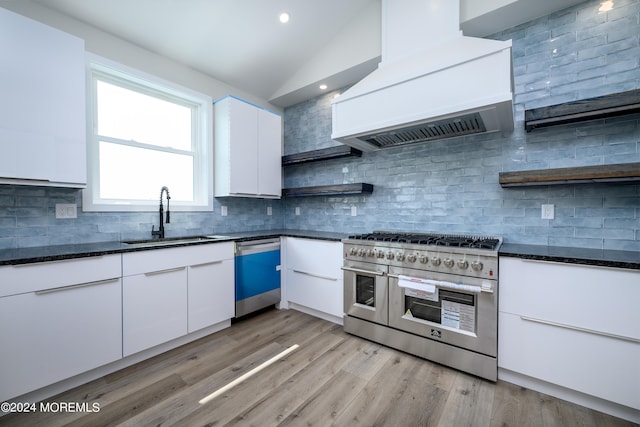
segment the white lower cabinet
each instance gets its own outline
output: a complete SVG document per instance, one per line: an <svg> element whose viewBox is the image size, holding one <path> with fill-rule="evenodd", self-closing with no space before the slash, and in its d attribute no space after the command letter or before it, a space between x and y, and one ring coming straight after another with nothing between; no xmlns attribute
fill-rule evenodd
<svg viewBox="0 0 640 427"><path fill-rule="evenodd" d="M631 408L640 409L640 310L636 307L640 297L640 271L523 260L517 258L501 257L500 262L500 287L498 364L501 369Z"/></svg>
<svg viewBox="0 0 640 427"><path fill-rule="evenodd" d="M188 273L188 329L189 333L234 317L235 309L234 268L233 249L231 246L226 259L207 262L189 266Z"/></svg>
<svg viewBox="0 0 640 427"><path fill-rule="evenodd" d="M343 318L343 283L341 266L342 266L342 242L288 237L285 240L286 249L285 272L286 301L320 312L325 313L337 318Z"/></svg>
<svg viewBox="0 0 640 427"><path fill-rule="evenodd" d="M127 356L164 343L192 332L232 318L234 314L234 266L233 261L234 251L232 242L221 243L142 251L123 254L123 355Z"/></svg>
<svg viewBox="0 0 640 427"><path fill-rule="evenodd" d="M108 256L56 262L0 267L0 401L4 401L117 360L122 357L122 327L120 254Z"/></svg>
<svg viewBox="0 0 640 427"><path fill-rule="evenodd" d="M187 273L186 266L178 268L154 271L123 278L123 356L127 356L177 338L187 333Z"/></svg>

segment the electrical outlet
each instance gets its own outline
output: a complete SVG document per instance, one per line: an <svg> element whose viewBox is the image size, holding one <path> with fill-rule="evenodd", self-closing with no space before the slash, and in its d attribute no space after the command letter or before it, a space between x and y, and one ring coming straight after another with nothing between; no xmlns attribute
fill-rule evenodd
<svg viewBox="0 0 640 427"><path fill-rule="evenodd" d="M298 216L300 215L300 207L295 207L295 215Z"/></svg>
<svg viewBox="0 0 640 427"><path fill-rule="evenodd" d="M72 219L77 218L77 206L74 204L56 204L55 207L56 215L56 219Z"/></svg>
<svg viewBox="0 0 640 427"><path fill-rule="evenodd" d="M542 205L541 214L541 218L544 219L553 220L555 216L555 212L554 205L552 204L544 204Z"/></svg>
<svg viewBox="0 0 640 427"><path fill-rule="evenodd" d="M272 215L272 208L273 207L269 206L267 208L267 215L270 216Z"/></svg>
<svg viewBox="0 0 640 427"><path fill-rule="evenodd" d="M352 206L351 209L351 216L357 216L357 208L356 206Z"/></svg>
<svg viewBox="0 0 640 427"><path fill-rule="evenodd" d="M227 216L228 212L227 206L223 206L225 205L221 206L221 216Z"/></svg>

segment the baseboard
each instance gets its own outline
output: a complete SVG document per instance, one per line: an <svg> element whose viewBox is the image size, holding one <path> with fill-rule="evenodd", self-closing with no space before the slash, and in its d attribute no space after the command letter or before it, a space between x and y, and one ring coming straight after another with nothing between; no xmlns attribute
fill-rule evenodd
<svg viewBox="0 0 640 427"><path fill-rule="evenodd" d="M514 384L564 400L592 409L620 418L636 423L640 423L640 410L609 401L541 380L502 368L498 368L498 379L507 382Z"/></svg>
<svg viewBox="0 0 640 427"><path fill-rule="evenodd" d="M291 302L289 301L287 305L289 309L293 309L318 318L329 321L336 324L343 325L343 318L326 313L306 306Z"/></svg>

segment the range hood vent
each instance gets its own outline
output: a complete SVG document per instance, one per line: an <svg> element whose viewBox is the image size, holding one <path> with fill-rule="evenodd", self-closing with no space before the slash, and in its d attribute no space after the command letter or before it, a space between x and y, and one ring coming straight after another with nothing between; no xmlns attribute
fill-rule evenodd
<svg viewBox="0 0 640 427"><path fill-rule="evenodd" d="M395 131L391 131L360 136L359 139L364 142L380 148L420 142L479 133L486 132L486 128L479 113L474 113L451 119L441 120L419 125L408 127Z"/></svg>
<svg viewBox="0 0 640 427"><path fill-rule="evenodd" d="M511 54L511 41L500 41L463 36L459 28L459 0L382 0L382 61L376 70L332 101L332 138L363 151L367 151L407 144L481 133L513 130L513 78Z"/></svg>

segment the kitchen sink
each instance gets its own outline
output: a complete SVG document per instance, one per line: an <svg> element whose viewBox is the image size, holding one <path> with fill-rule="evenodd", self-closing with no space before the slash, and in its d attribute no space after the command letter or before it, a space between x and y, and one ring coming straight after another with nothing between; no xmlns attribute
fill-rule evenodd
<svg viewBox="0 0 640 427"><path fill-rule="evenodd" d="M208 236L177 237L154 239L132 240L124 241L122 243L126 245L141 247L147 247L162 246L186 244L204 241L209 241L223 239L227 239L229 236L215 235Z"/></svg>

